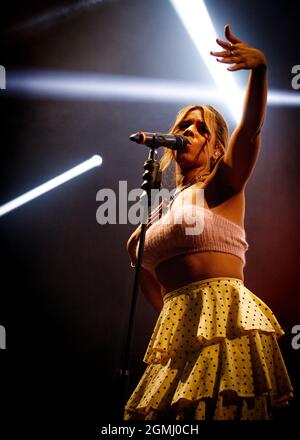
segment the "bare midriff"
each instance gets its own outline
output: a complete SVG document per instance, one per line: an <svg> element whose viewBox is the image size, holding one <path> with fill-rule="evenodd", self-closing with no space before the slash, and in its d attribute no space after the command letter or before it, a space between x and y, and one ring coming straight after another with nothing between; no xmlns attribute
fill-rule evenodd
<svg viewBox="0 0 300 440"><path fill-rule="evenodd" d="M193 253L178 255L161 263L156 267L155 272L157 279L167 293L177 289L185 285L210 278L225 277L237 278L243 281L244 280L243 269L243 263L240 258L234 255L220 252L196 252Z"/></svg>

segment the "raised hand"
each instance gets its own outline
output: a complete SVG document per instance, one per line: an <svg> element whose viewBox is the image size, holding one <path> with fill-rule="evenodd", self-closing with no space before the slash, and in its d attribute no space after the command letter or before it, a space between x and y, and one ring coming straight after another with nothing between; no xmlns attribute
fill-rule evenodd
<svg viewBox="0 0 300 440"><path fill-rule="evenodd" d="M259 66L266 66L267 64L266 58L263 52L247 44L232 34L229 25L226 25L224 29L224 34L228 41L224 41L219 39L216 40L217 42L224 50L219 52L210 52L211 55L218 57L217 60L218 62L226 64L233 64L233 66L228 67L227 70L231 71L235 71L243 69L253 69Z"/></svg>

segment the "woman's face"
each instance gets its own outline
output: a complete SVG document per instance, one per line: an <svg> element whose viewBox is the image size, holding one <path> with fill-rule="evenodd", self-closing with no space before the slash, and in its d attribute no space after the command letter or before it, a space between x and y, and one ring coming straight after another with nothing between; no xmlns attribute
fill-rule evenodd
<svg viewBox="0 0 300 440"><path fill-rule="evenodd" d="M188 144L184 148L184 149L175 153L175 159L181 169L199 168L210 164L210 151L209 144L211 144L208 128L204 120L200 109L195 109L188 112L187 114L179 124L175 132L177 134L183 135L188 140Z"/></svg>

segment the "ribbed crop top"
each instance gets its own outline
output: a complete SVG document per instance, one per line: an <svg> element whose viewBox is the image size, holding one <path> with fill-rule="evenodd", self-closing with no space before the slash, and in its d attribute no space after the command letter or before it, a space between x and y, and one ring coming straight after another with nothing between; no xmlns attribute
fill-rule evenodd
<svg viewBox="0 0 300 440"><path fill-rule="evenodd" d="M245 230L238 225L232 222L208 209L193 205L184 205L173 210L169 210L160 218L148 227L145 238L142 266L149 270L153 270L160 263L177 255L197 252L214 251L232 254L240 258L245 265L245 253L248 248L248 244L245 238Z"/></svg>

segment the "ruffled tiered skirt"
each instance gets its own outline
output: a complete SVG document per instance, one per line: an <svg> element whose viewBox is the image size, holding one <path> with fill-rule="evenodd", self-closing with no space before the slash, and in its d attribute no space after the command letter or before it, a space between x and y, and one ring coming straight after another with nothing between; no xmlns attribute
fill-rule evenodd
<svg viewBox="0 0 300 440"><path fill-rule="evenodd" d="M285 405L292 396L292 386L277 341L284 333L270 309L264 303L245 287L241 280L233 278L213 278L190 284L167 294L164 298L164 305L153 332L144 360L148 365L140 381L128 402L125 409L124 420L150 419L163 420L202 420L209 419L220 420L237 419L264 420L272 418L272 407Z"/></svg>

